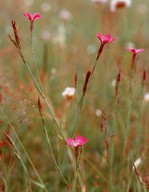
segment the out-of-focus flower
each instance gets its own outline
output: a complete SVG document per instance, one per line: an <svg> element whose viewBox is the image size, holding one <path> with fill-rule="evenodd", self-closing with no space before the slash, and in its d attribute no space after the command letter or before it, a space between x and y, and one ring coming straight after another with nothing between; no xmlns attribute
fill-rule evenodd
<svg viewBox="0 0 149 192"><path fill-rule="evenodd" d="M62 96L69 100L73 98L75 94L75 88L71 87L66 87L62 93Z"/></svg>
<svg viewBox="0 0 149 192"><path fill-rule="evenodd" d="M141 49L129 48L128 47L128 51L132 52L134 55L144 52L144 49L140 48Z"/></svg>
<svg viewBox="0 0 149 192"><path fill-rule="evenodd" d="M130 48L135 48L135 44L132 42L126 42L125 47Z"/></svg>
<svg viewBox="0 0 149 192"><path fill-rule="evenodd" d="M102 45L104 45L111 42L115 41L115 37L114 39L110 34L108 34L104 36L103 37L101 33L97 33L97 35L96 35L99 40L100 40Z"/></svg>
<svg viewBox="0 0 149 192"><path fill-rule="evenodd" d="M41 5L41 7L42 11L47 12L51 9L51 5L47 2L43 2Z"/></svg>
<svg viewBox="0 0 149 192"><path fill-rule="evenodd" d="M118 9L120 9L126 7L130 7L132 3L132 1L130 0L112 0L110 4L110 11L113 12L114 12Z"/></svg>
<svg viewBox="0 0 149 192"><path fill-rule="evenodd" d="M25 5L27 6L31 6L33 4L34 0L24 0Z"/></svg>
<svg viewBox="0 0 149 192"><path fill-rule="evenodd" d="M66 29L64 25L62 24L58 26L58 34L53 38L52 39L52 40L54 44L58 44L60 47L65 48L66 42Z"/></svg>
<svg viewBox="0 0 149 192"><path fill-rule="evenodd" d="M94 44L90 44L90 46L89 44L86 50L88 52L86 53L93 54L95 53L97 48L96 47Z"/></svg>
<svg viewBox="0 0 149 192"><path fill-rule="evenodd" d="M31 39L32 41L32 36L33 26L34 20L40 19L42 16L41 17L40 13L32 13L34 14L30 13L26 12L27 13L23 13L26 18L30 20L30 31Z"/></svg>
<svg viewBox="0 0 149 192"><path fill-rule="evenodd" d="M144 49L140 48L141 49L130 48L126 48L127 50L133 54L132 59L132 65L131 63L132 70L134 68L135 64L135 62L137 54L144 52Z"/></svg>
<svg viewBox="0 0 149 192"><path fill-rule="evenodd" d="M88 143L88 138L84 138L81 136L77 136L74 141L72 138L68 138L66 139L67 143L68 146L72 146L76 148L77 148L84 145L87 141Z"/></svg>
<svg viewBox="0 0 149 192"><path fill-rule="evenodd" d="M96 109L95 113L97 117L99 117L103 114L102 113L101 109Z"/></svg>
<svg viewBox="0 0 149 192"><path fill-rule="evenodd" d="M97 33L96 35L97 37L100 41L101 42L101 46L99 47L96 59L96 62L98 60L103 50L104 45L111 42L115 41L115 37L114 39L110 34L108 34L104 36L103 37L101 33ZM94 65L92 73L94 72L95 67Z"/></svg>
<svg viewBox="0 0 149 192"><path fill-rule="evenodd" d="M70 12L67 10L64 10L60 11L59 15L61 19L65 20L66 21L72 20L73 16L72 16L71 12Z"/></svg>
<svg viewBox="0 0 149 192"><path fill-rule="evenodd" d="M113 79L111 83L113 88L114 87L116 86L116 79Z"/></svg>
<svg viewBox="0 0 149 192"><path fill-rule="evenodd" d="M149 93L148 92L144 94L144 102L149 102Z"/></svg>
<svg viewBox="0 0 149 192"><path fill-rule="evenodd" d="M91 0L92 3L97 4L104 4L108 3L108 0Z"/></svg>
<svg viewBox="0 0 149 192"><path fill-rule="evenodd" d="M46 41L48 41L51 37L51 33L49 31L45 30L41 32L41 37Z"/></svg>
<svg viewBox="0 0 149 192"><path fill-rule="evenodd" d="M142 158L138 158L134 163L134 164L136 168L141 164L142 160ZM134 167L133 165L133 169L134 171Z"/></svg>
<svg viewBox="0 0 149 192"><path fill-rule="evenodd" d="M32 22L35 20L40 19L42 16L41 17L40 13L32 13L34 14L30 13L26 12L27 13L23 13L24 16Z"/></svg>
<svg viewBox="0 0 149 192"><path fill-rule="evenodd" d="M142 13L140 14L145 14L148 10L148 5L147 7L145 2L140 3L137 7L137 12Z"/></svg>

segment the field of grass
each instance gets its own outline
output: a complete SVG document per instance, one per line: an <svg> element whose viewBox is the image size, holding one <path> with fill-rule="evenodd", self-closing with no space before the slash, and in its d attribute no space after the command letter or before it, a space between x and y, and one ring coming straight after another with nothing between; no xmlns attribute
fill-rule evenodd
<svg viewBox="0 0 149 192"><path fill-rule="evenodd" d="M92 192L147 192L149 188L149 107L149 64L149 21L149 0L134 0L129 8L122 8L114 12L110 12L110 1L104 4L100 3L94 3L90 0L50 0L46 1L24 0L13 1L3 0L0 4L2 9L0 13L0 118L0 192ZM89 140L77 148L69 145L68 138L75 139L78 135ZM104 36L110 34L114 40L103 45L97 36L98 32ZM23 13L39 13L42 17L31 22ZM66 87L75 87L75 94L71 96L61 96ZM140 53L135 54L128 49L133 47L138 50L143 49ZM33 30L29 27L33 23Z"/></svg>

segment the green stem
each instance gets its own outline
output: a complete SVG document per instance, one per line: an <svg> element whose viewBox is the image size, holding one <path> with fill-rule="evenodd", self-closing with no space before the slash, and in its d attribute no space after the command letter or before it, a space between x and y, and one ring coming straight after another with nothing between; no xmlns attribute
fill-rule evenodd
<svg viewBox="0 0 149 192"><path fill-rule="evenodd" d="M15 129L11 123L8 119L8 117L7 119L8 121L11 126L11 128L13 131L15 135L15 136L19 143L25 154L27 158L35 173L43 187L46 192L48 192L39 174L33 163L28 154L25 148L18 135ZM4 114L4 113L1 109L1 111L3 114L3 115L7 117L6 114ZM17 150L18 155L19 154L19 150ZM15 147L15 144L13 141L14 145ZM21 158L21 154L19 157ZM22 161L23 163L23 160Z"/></svg>
<svg viewBox="0 0 149 192"><path fill-rule="evenodd" d="M54 155L54 154L50 140L47 129L43 116L40 110L39 109L40 114L43 124L44 131L46 138L47 142L49 146L53 161L54 161L55 166L59 173L62 177L64 181L67 185L68 187L69 185L69 184L65 178L59 167Z"/></svg>
<svg viewBox="0 0 149 192"><path fill-rule="evenodd" d="M32 72L29 66L25 60L25 59L21 50L18 48L18 51L22 59L22 60L26 67L33 81L36 88L41 96L45 102L47 106L49 109L51 115L57 125L58 128L61 134L61 135L65 141L65 136L64 136L62 128L57 119L54 113L54 111L48 102L43 92L40 88L34 77Z"/></svg>
<svg viewBox="0 0 149 192"><path fill-rule="evenodd" d="M33 59L36 72L39 83L39 84L41 91L43 91L42 84L40 79L39 72L37 65L35 54L34 43L33 42L33 38L31 38L31 42L32 52Z"/></svg>
<svg viewBox="0 0 149 192"><path fill-rule="evenodd" d="M96 168L98 167L86 158L83 159L96 171L96 172L102 179L102 180L108 184L109 184L109 182L101 172L98 172L100 171Z"/></svg>

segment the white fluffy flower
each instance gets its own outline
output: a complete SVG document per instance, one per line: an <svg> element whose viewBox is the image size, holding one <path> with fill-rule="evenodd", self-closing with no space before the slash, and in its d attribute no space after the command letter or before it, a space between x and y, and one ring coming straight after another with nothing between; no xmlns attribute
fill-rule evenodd
<svg viewBox="0 0 149 192"><path fill-rule="evenodd" d="M71 87L66 87L62 93L62 96L66 98L66 99L70 99L74 97L75 93L75 88Z"/></svg>
<svg viewBox="0 0 149 192"><path fill-rule="evenodd" d="M144 102L149 102L149 92L148 92L144 94Z"/></svg>
<svg viewBox="0 0 149 192"><path fill-rule="evenodd" d="M115 12L117 9L125 7L130 7L132 3L132 1L130 0L112 0L110 4L110 10L111 12Z"/></svg>

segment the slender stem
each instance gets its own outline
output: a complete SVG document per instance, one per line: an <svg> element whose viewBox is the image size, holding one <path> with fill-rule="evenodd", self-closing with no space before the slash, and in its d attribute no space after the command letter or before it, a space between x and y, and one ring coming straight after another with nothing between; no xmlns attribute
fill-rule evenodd
<svg viewBox="0 0 149 192"><path fill-rule="evenodd" d="M14 142L13 143L13 144L17 153L16 155L20 162L27 176L29 182L29 186L30 192L32 192L31 183L28 171L24 163L22 158L21 157L20 153L16 146ZM11 140L12 140L12 139L11 138Z"/></svg>
<svg viewBox="0 0 149 192"><path fill-rule="evenodd" d="M24 146L17 133L15 129L11 123L8 118L7 119L8 121L11 126L12 129L14 133L16 138L18 141L26 156L34 171L39 180L43 187L46 192L48 192L39 174L33 163L26 150ZM2 109L1 111L3 114L3 115L7 117L6 115L3 111ZM19 152L18 149L17 152ZM15 147L15 142L14 145ZM21 159L21 154L20 157Z"/></svg>
<svg viewBox="0 0 149 192"><path fill-rule="evenodd" d="M97 168L98 167L86 158L83 159L96 171L96 172L102 179L102 180L108 184L109 184L109 182L105 177Z"/></svg>
<svg viewBox="0 0 149 192"><path fill-rule="evenodd" d="M26 67L34 83L36 88L45 102L47 106L49 109L51 115L57 125L58 128L64 140L65 140L65 136L64 136L62 128L56 117L52 108L48 102L43 92L40 88L37 82L36 81L36 80L33 75L32 71L31 71L29 66L25 60L25 59L21 50L19 48L18 51L22 59L22 60Z"/></svg>
<svg viewBox="0 0 149 192"><path fill-rule="evenodd" d="M84 95L81 96L83 97L81 97L77 106L76 113L75 111L74 120L73 118L72 124L70 128L71 134L70 132L71 137L73 137L75 132L77 123L79 118L82 106L84 98Z"/></svg>
<svg viewBox="0 0 149 192"><path fill-rule="evenodd" d="M59 173L62 177L64 181L67 185L68 187L69 185L69 184L65 178L59 167L54 154L50 140L47 129L45 122L45 121L42 114L40 110L39 109L40 114L43 124L44 131L46 138L47 142L49 146L53 161L54 161L55 166Z"/></svg>
<svg viewBox="0 0 149 192"><path fill-rule="evenodd" d="M41 91L43 90L41 80L40 81L39 71L37 65L35 54L35 51L33 39L31 36L31 43L32 51L32 55L33 59L36 72L39 83Z"/></svg>

